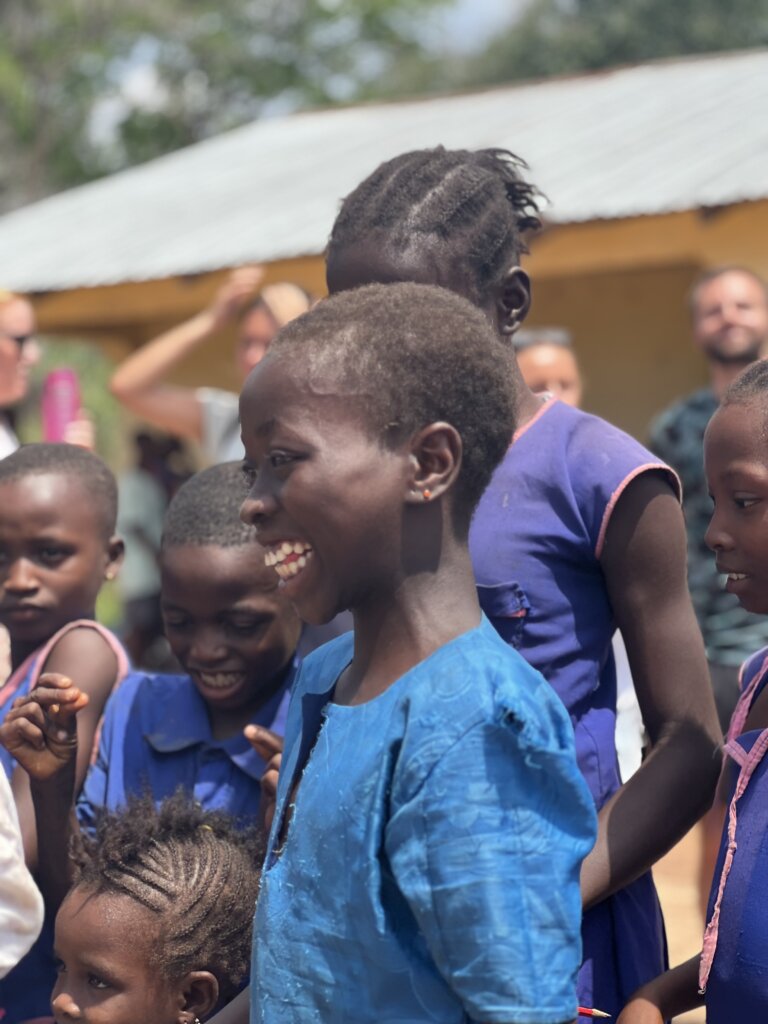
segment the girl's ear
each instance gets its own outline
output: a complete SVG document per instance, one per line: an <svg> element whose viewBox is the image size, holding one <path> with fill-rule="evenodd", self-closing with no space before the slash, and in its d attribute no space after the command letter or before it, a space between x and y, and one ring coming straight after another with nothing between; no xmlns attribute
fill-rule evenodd
<svg viewBox="0 0 768 1024"><path fill-rule="evenodd" d="M515 333L522 323L529 311L531 303L531 285L529 275L517 265L513 265L507 270L497 288L496 295L496 314L499 332L503 335L511 335Z"/></svg>
<svg viewBox="0 0 768 1024"><path fill-rule="evenodd" d="M125 548L124 542L119 536L114 536L110 538L107 547L107 562L104 573L106 580L111 580L116 577L124 558Z"/></svg>
<svg viewBox="0 0 768 1024"><path fill-rule="evenodd" d="M187 974L180 982L180 1004L181 1008L178 1019L178 1024L195 1024L204 1020L215 1010L219 997L219 985L215 976L210 971L194 971Z"/></svg>
<svg viewBox="0 0 768 1024"><path fill-rule="evenodd" d="M445 422L436 422L421 429L411 440L410 468L406 501L413 504L422 504L427 503L443 495L454 485L461 467L463 446L459 433L453 426Z"/></svg>

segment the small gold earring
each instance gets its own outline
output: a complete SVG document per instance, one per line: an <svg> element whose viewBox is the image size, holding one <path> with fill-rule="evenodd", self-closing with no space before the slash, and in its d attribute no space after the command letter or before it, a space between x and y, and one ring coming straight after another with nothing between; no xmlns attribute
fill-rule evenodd
<svg viewBox="0 0 768 1024"><path fill-rule="evenodd" d="M424 500L427 501L432 497L432 493L430 489L426 488L422 490L422 495Z"/></svg>

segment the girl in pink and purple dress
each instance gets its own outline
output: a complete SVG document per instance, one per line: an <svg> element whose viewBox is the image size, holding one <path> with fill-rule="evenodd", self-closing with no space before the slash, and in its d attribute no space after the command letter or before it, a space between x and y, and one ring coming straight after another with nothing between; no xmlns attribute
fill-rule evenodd
<svg viewBox="0 0 768 1024"><path fill-rule="evenodd" d="M115 535L117 491L113 474L99 458L84 449L65 444L26 445L0 462L0 621L10 634L12 675L0 689L0 723L16 700L30 691L44 671L76 676L89 701L78 720L78 757L75 783L78 791L84 780L106 699L128 670L127 656L115 638L94 620L96 599L103 582L117 574L124 545ZM17 1024L49 1016L49 995L55 975L52 954L52 920L46 920L42 936L24 960L0 982L0 1013L4 1024ZM33 872L52 852L45 842L38 843L29 780L5 749L0 747L0 767L11 780L20 820L27 864Z"/></svg>
<svg viewBox="0 0 768 1024"><path fill-rule="evenodd" d="M327 281L332 293L371 283L415 282L438 284L473 301L509 345L499 370L515 378L519 398L517 435L476 510L470 535L470 550L482 607L502 637L544 675L567 706L575 732L577 757L599 813L598 840L582 871L584 959L579 979L579 1002L617 1015L635 987L655 976L666 962L663 923L649 869L710 805L718 773L720 739L701 640L686 583L686 539L676 476L634 440L608 423L557 401L542 401L523 384L509 340L530 309L530 281L519 265L525 231L539 226L535 189L521 178L521 163L503 151L447 151L440 148L407 153L383 164L343 202L327 250ZM647 758L626 787L619 777L615 742L616 684L611 637L620 627L651 746Z"/></svg>
<svg viewBox="0 0 768 1024"><path fill-rule="evenodd" d="M659 1024L670 1016L705 1004L708 1024L728 1024L768 1020L768 909L766 902L768 862L768 648L761 649L746 662L741 673L742 696L732 718L725 748L727 760L720 784L728 811L710 895L702 954L658 978L640 990L620 1017L620 1024ZM768 446L765 429L768 418L768 363L760 361L748 369L731 385L705 434L705 470L715 509L705 538L715 554L718 571L726 577L726 587L748 611L768 615Z"/></svg>

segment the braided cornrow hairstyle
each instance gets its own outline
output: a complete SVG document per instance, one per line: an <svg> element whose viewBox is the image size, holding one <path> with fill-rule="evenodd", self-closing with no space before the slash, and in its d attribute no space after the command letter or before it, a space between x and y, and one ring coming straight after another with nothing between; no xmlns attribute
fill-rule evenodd
<svg viewBox="0 0 768 1024"><path fill-rule="evenodd" d="M252 918L257 892L262 850L255 833L237 831L227 814L205 812L180 790L157 808L150 797L132 798L124 812L102 816L94 837L80 836L71 852L76 871L75 885L100 893L125 894L159 916L161 937L156 962L167 978L178 978L193 970L208 970L217 978L222 998L231 998L247 974L250 954Z"/></svg>
<svg viewBox="0 0 768 1024"><path fill-rule="evenodd" d="M479 305L484 302L490 289L501 280L506 270L527 250L523 235L540 227L538 190L521 176L527 165L508 150L496 149L450 151L440 147L406 153L383 163L344 200L330 236L327 255L330 261L340 249L363 239L375 239L391 253L421 252L425 247L449 268L460 268L467 281L466 296Z"/></svg>

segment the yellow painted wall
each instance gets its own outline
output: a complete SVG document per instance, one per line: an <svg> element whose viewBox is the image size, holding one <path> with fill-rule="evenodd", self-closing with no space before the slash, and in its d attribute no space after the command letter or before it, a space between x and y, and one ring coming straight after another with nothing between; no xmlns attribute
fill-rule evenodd
<svg viewBox="0 0 768 1024"><path fill-rule="evenodd" d="M642 438L651 415L676 397L706 382L705 364L691 346L685 297L689 286L700 270L725 263L741 263L768 277L768 201L740 204L718 210L550 227L536 240L526 264L534 283L534 302L529 324L569 327L587 378L586 406ZM42 295L35 297L42 332L92 338L117 360L139 344L205 306L228 273L223 272ZM177 382L236 388L232 363L233 337L217 337L202 347L174 376ZM266 281L292 280L318 295L324 293L324 270L321 256L308 256L269 265Z"/></svg>

